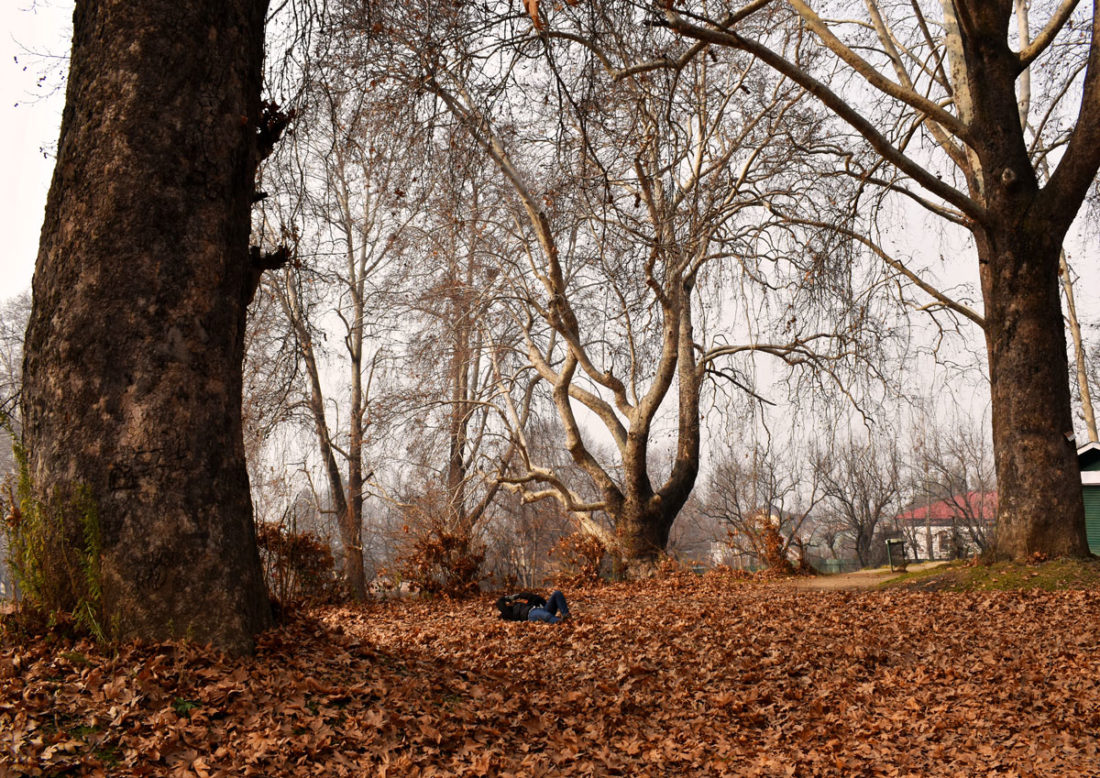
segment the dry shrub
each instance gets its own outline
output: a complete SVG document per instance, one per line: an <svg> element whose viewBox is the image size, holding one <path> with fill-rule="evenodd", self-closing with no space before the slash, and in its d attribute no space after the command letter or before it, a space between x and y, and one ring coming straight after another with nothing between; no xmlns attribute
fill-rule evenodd
<svg viewBox="0 0 1100 778"><path fill-rule="evenodd" d="M486 578L481 571L485 556L485 548L474 541L472 527L467 528L455 519L442 494L428 493L406 510L404 531L408 537L406 549L397 560L399 574L413 589L427 594L457 598L468 597L479 592L481 581Z"/></svg>
<svg viewBox="0 0 1100 778"><path fill-rule="evenodd" d="M556 585L575 587L599 582L601 563L607 551L599 539L592 534L581 532L575 532L562 538L551 548L550 555L558 561L559 571L552 577Z"/></svg>
<svg viewBox="0 0 1100 778"><path fill-rule="evenodd" d="M442 527L431 527L412 538L411 549L399 559L401 575L417 590L432 595L440 595L455 598L467 597L478 593L482 578L481 567L485 555L484 549L475 546L468 534L449 531Z"/></svg>
<svg viewBox="0 0 1100 778"><path fill-rule="evenodd" d="M778 575L784 576L793 575L796 570L786 555L783 538L775 526L768 524L763 530L763 560L768 570Z"/></svg>
<svg viewBox="0 0 1100 778"><path fill-rule="evenodd" d="M694 586L699 578L693 571L691 565L671 556L663 556L655 571L655 578L664 582L672 587L679 588Z"/></svg>
<svg viewBox="0 0 1100 778"><path fill-rule="evenodd" d="M343 599L343 592L336 575L333 556L329 547L322 539L308 532L293 532L277 525L264 523L257 526L257 540L263 565L265 582L270 596L276 601L283 604L295 602L334 602Z"/></svg>
<svg viewBox="0 0 1100 778"><path fill-rule="evenodd" d="M691 574L690 568L686 566L679 560L671 556L664 556L661 560L657 567L655 577L661 579L677 578L685 574Z"/></svg>

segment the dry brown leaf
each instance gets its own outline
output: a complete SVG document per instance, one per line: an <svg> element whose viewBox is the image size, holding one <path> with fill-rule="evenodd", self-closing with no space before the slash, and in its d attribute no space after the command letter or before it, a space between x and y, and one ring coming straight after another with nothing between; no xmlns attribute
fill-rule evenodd
<svg viewBox="0 0 1100 778"><path fill-rule="evenodd" d="M545 25L539 15L539 0L523 0L524 7L531 18L535 31L544 31Z"/></svg>

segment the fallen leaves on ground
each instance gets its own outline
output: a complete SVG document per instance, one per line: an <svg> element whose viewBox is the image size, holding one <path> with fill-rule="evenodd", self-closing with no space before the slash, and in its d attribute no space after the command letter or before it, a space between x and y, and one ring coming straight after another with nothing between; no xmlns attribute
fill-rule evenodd
<svg viewBox="0 0 1100 778"><path fill-rule="evenodd" d="M406 600L313 611L261 636L256 656L237 660L187 644L127 645L112 653L87 644L5 646L0 653L0 774L160 775L487 776L623 775L848 776L1100 776L1100 591L939 593L909 592L818 592L683 576L662 581L608 586L575 593L569 600L577 619L563 626L497 621L489 597L463 602Z"/></svg>

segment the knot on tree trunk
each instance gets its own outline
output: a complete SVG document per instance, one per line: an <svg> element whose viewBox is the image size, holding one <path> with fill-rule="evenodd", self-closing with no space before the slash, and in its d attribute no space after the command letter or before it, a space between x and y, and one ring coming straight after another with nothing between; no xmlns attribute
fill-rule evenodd
<svg viewBox="0 0 1100 778"><path fill-rule="evenodd" d="M294 108L284 111L276 102L269 100L262 103L260 118L256 131L256 144L260 160L266 159L271 154L292 120L297 116Z"/></svg>
<svg viewBox="0 0 1100 778"><path fill-rule="evenodd" d="M251 246L249 252L249 264L248 283L246 299L247 303L251 303L259 286L262 274L266 270L282 269L290 260L292 251L283 243L271 252L265 252L258 246Z"/></svg>

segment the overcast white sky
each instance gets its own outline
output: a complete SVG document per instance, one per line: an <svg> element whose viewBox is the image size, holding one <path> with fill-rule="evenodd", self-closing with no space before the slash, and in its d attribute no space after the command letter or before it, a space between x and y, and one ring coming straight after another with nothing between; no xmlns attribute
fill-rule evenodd
<svg viewBox="0 0 1100 778"><path fill-rule="evenodd" d="M57 139L63 96L57 89L59 82L57 63L27 52L67 55L72 3L65 0L6 0L0 4L0 158L1 197L0 202L0 301L30 286L50 177L54 163L52 156L45 158L40 150L43 146L53 148ZM44 75L48 77L39 85L39 78Z"/></svg>
<svg viewBox="0 0 1100 778"><path fill-rule="evenodd" d="M63 100L62 82L71 31L72 0L1 0L0 5L0 145L2 196L0 204L0 301L30 286L48 187L55 159L43 155L41 148L52 149L56 143ZM1082 277L1076 291L1081 315L1091 323L1100 305L1100 289L1095 237L1076 233L1066 242L1075 269ZM972 263L964 261L967 276L973 275Z"/></svg>

